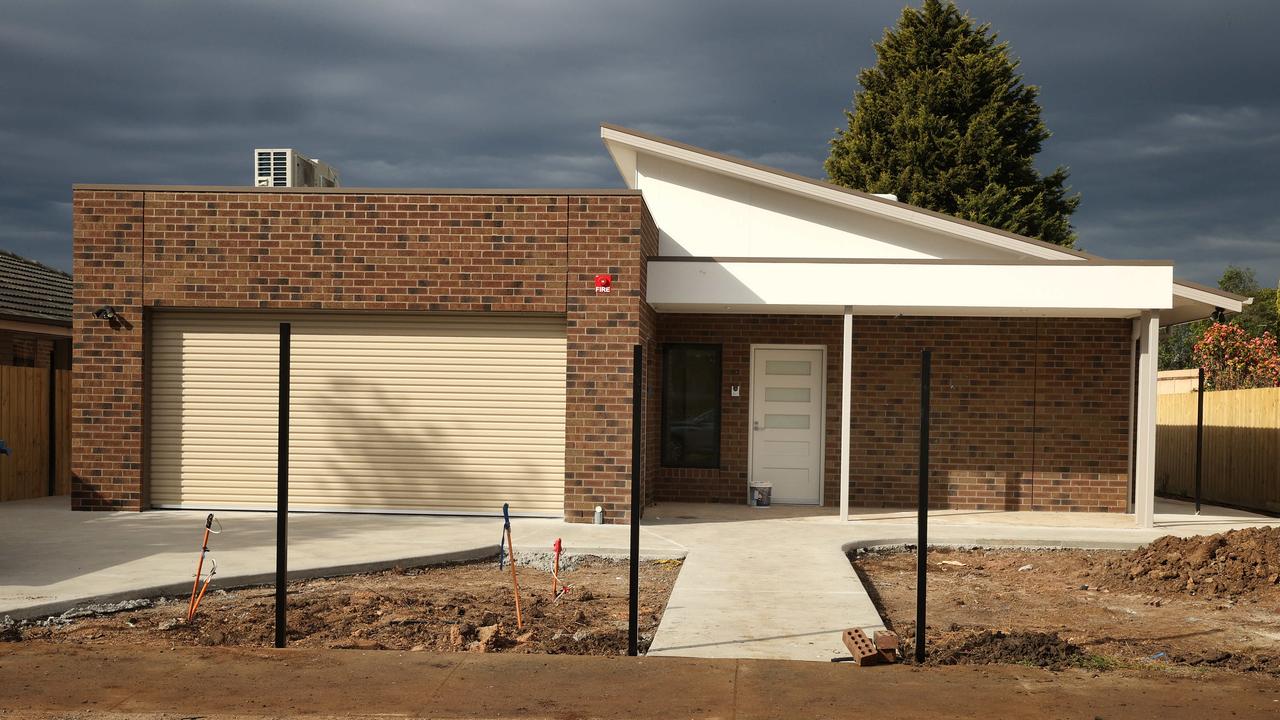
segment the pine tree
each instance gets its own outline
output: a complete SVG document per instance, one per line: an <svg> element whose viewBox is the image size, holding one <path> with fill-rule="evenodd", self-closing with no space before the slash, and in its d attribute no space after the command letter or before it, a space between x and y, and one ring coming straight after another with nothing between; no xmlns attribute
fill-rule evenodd
<svg viewBox="0 0 1280 720"><path fill-rule="evenodd" d="M1032 162L1050 133L1042 122L1037 87L1024 84L1006 42L999 42L988 24L977 25L948 0L924 0L921 9L905 8L898 23L876 44L877 64L857 76L862 88L854 97L853 109L845 111L848 127L837 131L824 167L831 183L875 193L894 193L901 201L1068 247L1076 240L1069 220L1079 203L1079 194L1068 195L1067 170L1061 167L1042 177Z"/></svg>

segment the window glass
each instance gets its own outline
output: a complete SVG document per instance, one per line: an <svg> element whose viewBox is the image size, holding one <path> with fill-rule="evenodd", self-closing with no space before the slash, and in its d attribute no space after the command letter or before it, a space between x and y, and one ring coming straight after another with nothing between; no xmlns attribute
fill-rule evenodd
<svg viewBox="0 0 1280 720"><path fill-rule="evenodd" d="M719 345L687 344L673 344L664 346L662 397L662 464L669 467L718 468L720 451L721 351Z"/></svg>

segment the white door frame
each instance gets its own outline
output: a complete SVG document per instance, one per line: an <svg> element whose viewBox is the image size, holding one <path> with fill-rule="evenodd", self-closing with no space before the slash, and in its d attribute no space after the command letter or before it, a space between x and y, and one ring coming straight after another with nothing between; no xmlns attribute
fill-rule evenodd
<svg viewBox="0 0 1280 720"><path fill-rule="evenodd" d="M826 439L825 426L828 402L827 393L827 346L815 344L753 344L749 346L748 390L749 394L747 463L748 467L746 495L750 497L750 484L753 479L754 469L754 456L753 449L755 433L749 424L754 418L754 405L756 398L754 384L757 349L802 350L820 350L820 361L819 394L821 398L819 417L819 490L817 506L822 507L825 503L825 487Z"/></svg>

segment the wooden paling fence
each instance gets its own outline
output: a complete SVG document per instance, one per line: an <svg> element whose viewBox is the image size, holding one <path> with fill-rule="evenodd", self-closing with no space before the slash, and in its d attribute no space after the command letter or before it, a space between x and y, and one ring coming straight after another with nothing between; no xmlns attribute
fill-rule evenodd
<svg viewBox="0 0 1280 720"><path fill-rule="evenodd" d="M0 455L0 501L25 499L49 495L52 481L53 494L68 494L70 485L70 371L56 370L51 384L50 370L46 368L0 366L0 438L10 450L10 455ZM55 447L54 458L50 457L50 441L51 429ZM53 408L50 402L51 391L54 399ZM55 425L51 428L51 414Z"/></svg>
<svg viewBox="0 0 1280 720"><path fill-rule="evenodd" d="M1202 496L1205 503L1218 503L1270 512L1280 512L1280 388L1206 392L1204 398ZM1156 455L1156 485L1158 493L1192 498L1194 490L1197 396L1196 392L1159 395Z"/></svg>

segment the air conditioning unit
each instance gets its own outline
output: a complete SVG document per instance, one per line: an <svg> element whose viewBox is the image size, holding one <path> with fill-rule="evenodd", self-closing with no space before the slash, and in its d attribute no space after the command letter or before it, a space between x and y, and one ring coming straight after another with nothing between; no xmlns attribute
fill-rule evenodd
<svg viewBox="0 0 1280 720"><path fill-rule="evenodd" d="M260 148L255 150L255 187L339 187L339 177L336 169L321 161L308 158L292 149L266 149Z"/></svg>

